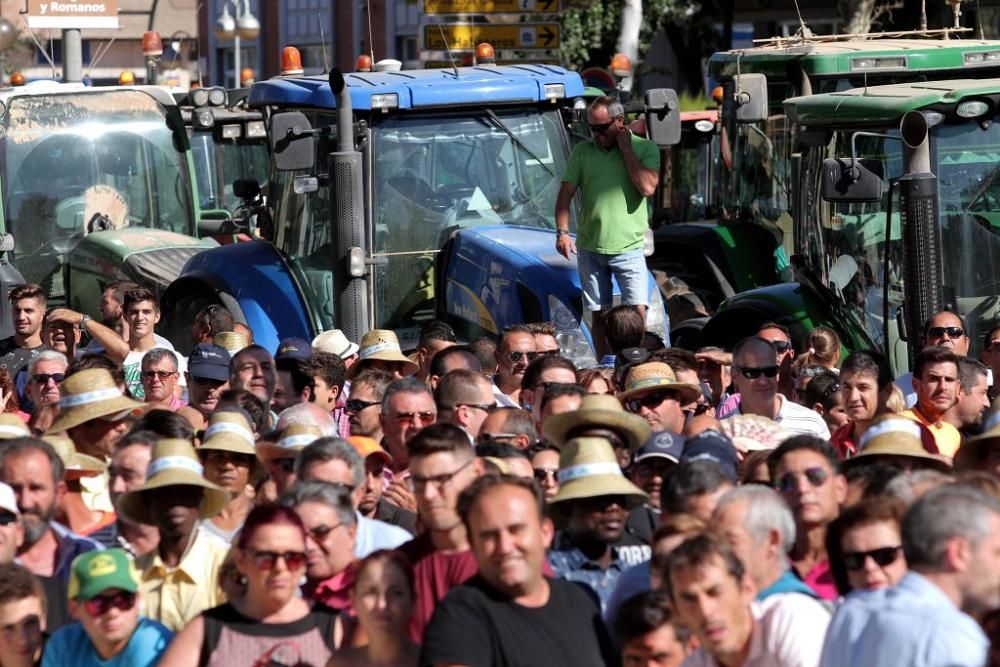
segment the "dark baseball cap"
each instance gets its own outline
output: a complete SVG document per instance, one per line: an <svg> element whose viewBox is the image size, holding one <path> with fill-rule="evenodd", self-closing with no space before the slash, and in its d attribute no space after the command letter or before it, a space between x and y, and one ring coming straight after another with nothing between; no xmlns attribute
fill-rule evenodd
<svg viewBox="0 0 1000 667"><path fill-rule="evenodd" d="M668 431L660 431L649 438L634 454L633 463L653 458L664 458L676 463L680 463L685 445L685 437L679 434Z"/></svg>
<svg viewBox="0 0 1000 667"><path fill-rule="evenodd" d="M215 344L199 343L194 348L188 358L188 371L192 378L210 379L220 381L228 381L229 375L230 353L224 348Z"/></svg>
<svg viewBox="0 0 1000 667"><path fill-rule="evenodd" d="M307 361L312 354L312 347L309 342L301 338L295 337L291 337L281 341L274 356L275 361L283 359L295 359L301 361Z"/></svg>
<svg viewBox="0 0 1000 667"><path fill-rule="evenodd" d="M681 462L704 460L711 461L719 465L725 473L732 481L736 481L739 462L738 452L730 439L718 431L712 430L706 430L701 433L686 440Z"/></svg>

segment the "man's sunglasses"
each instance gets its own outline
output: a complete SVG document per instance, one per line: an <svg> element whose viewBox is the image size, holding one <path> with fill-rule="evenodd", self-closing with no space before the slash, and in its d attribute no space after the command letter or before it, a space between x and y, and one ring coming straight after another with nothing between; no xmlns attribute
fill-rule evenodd
<svg viewBox="0 0 1000 667"><path fill-rule="evenodd" d="M151 380L155 377L161 381L165 381L174 375L178 375L177 371L170 372L161 370L141 371L141 377L146 380Z"/></svg>
<svg viewBox="0 0 1000 667"><path fill-rule="evenodd" d="M777 340L772 341L768 341L777 354L781 354L789 351L793 349L792 343L787 341Z"/></svg>
<svg viewBox="0 0 1000 667"><path fill-rule="evenodd" d="M805 477L812 487L817 488L823 486L830 477L831 473L825 469L820 467L811 467L800 473ZM783 475L777 480L775 485L778 490L784 493L790 493L798 488L798 479L800 474L790 472Z"/></svg>
<svg viewBox="0 0 1000 667"><path fill-rule="evenodd" d="M65 373L54 373L50 374L42 373L32 375L32 380L38 384L43 385L47 384L50 379L54 381L58 386L65 378Z"/></svg>
<svg viewBox="0 0 1000 667"><path fill-rule="evenodd" d="M618 119L614 119L606 123L596 124L588 124L589 128L593 134L601 134L607 131L614 123Z"/></svg>
<svg viewBox="0 0 1000 667"><path fill-rule="evenodd" d="M928 338L940 338L946 335L951 339L955 339L963 337L965 334L963 327L951 326L949 327L933 327L928 330Z"/></svg>
<svg viewBox="0 0 1000 667"><path fill-rule="evenodd" d="M512 351L508 353L508 358L511 363L519 363L524 359L529 363L533 361L538 357L538 353L533 351L532 352Z"/></svg>
<svg viewBox="0 0 1000 667"><path fill-rule="evenodd" d="M739 368L738 370L742 375L748 379L755 379L761 376L762 374L768 378L772 378L776 377L779 371L779 366L768 366L770 367L752 368Z"/></svg>
<svg viewBox="0 0 1000 667"><path fill-rule="evenodd" d="M842 554L843 563L848 571L858 571L863 569L866 560L869 556L879 567L885 567L896 561L902 548L901 546L893 546L874 549L868 551L850 552L846 552Z"/></svg>
<svg viewBox="0 0 1000 667"><path fill-rule="evenodd" d="M283 560L289 570L296 570L301 569L305 565L307 557L306 553L302 551L289 551L285 552L263 551L258 551L250 549L245 550L252 558L256 567L263 571L268 571L274 568L279 558Z"/></svg>
<svg viewBox="0 0 1000 667"><path fill-rule="evenodd" d="M664 390L650 393L640 397L627 400L624 407L630 412L637 414L642 407L653 409L662 404L664 400L671 399L678 400L677 392Z"/></svg>
<svg viewBox="0 0 1000 667"><path fill-rule="evenodd" d="M122 591L112 596L98 596L84 602L84 607L90 617L97 617L103 615L112 607L124 612L132 609L136 602L136 594Z"/></svg>
<svg viewBox="0 0 1000 667"><path fill-rule="evenodd" d="M533 471L533 476L535 480L541 484L546 482L546 480L558 481L558 469L534 468Z"/></svg>
<svg viewBox="0 0 1000 667"><path fill-rule="evenodd" d="M367 401L359 399L348 399L345 403L345 410L349 413L356 413L375 405L379 405L382 401Z"/></svg>

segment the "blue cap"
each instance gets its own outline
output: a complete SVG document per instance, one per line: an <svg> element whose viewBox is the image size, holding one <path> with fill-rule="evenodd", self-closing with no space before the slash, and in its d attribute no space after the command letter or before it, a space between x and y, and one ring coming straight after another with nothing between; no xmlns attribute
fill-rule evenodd
<svg viewBox="0 0 1000 667"><path fill-rule="evenodd" d="M736 481L739 462L738 452L730 439L718 431L712 430L706 430L696 436L687 439L681 461L683 463L702 460L712 461L720 466L724 472L732 481Z"/></svg>
<svg viewBox="0 0 1000 667"><path fill-rule="evenodd" d="M274 356L275 361L283 359L295 359L301 361L307 361L312 354L312 347L309 342L301 338L295 337L291 337L281 341Z"/></svg>
<svg viewBox="0 0 1000 667"><path fill-rule="evenodd" d="M188 358L188 371L193 378L213 379L219 381L228 381L229 375L230 353L224 348L215 344L199 343L194 348Z"/></svg>
<svg viewBox="0 0 1000 667"><path fill-rule="evenodd" d="M668 431L662 431L654 434L634 453L633 463L652 458L662 458L667 459L675 463L679 463L685 448L685 436Z"/></svg>

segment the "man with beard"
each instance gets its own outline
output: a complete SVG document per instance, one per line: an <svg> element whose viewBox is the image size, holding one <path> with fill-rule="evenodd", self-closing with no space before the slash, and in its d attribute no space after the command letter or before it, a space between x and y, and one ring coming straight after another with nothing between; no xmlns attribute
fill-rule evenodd
<svg viewBox="0 0 1000 667"><path fill-rule="evenodd" d="M393 381L392 375L384 371L372 369L364 371L356 376L350 387L349 397L345 405L345 410L349 417L350 435L355 436L364 436L372 438L377 442L381 442L383 435L380 419L382 402L386 389Z"/></svg>
<svg viewBox="0 0 1000 667"><path fill-rule="evenodd" d="M899 414L926 425L932 433L940 453L949 457L953 457L961 443L961 435L953 425L944 420L944 415L957 403L959 383L957 357L955 353L944 347L928 347L919 352L914 361L913 388L917 396L916 406Z"/></svg>
<svg viewBox="0 0 1000 667"><path fill-rule="evenodd" d="M196 430L204 429L212 413L217 407L222 394L229 386L229 365L231 360L228 351L219 345L201 343L195 346L189 357L186 375L188 391L188 405L180 408L177 413L187 419Z"/></svg>
<svg viewBox="0 0 1000 667"><path fill-rule="evenodd" d="M494 377L493 393L498 406L520 407L521 383L528 365L536 358L535 339L529 328L523 325L514 325L505 330L497 347L496 352L497 373Z"/></svg>
<svg viewBox="0 0 1000 667"><path fill-rule="evenodd" d="M553 512L563 519L564 528L558 532L549 552L549 562L557 577L588 585L600 600L602 612L612 593L618 578L626 568L650 560L651 548L627 533L625 527L628 512L647 500L647 495L624 477L610 443L604 438L585 437L571 440L564 446L560 456L560 489L550 502Z"/></svg>
<svg viewBox="0 0 1000 667"><path fill-rule="evenodd" d="M100 547L96 542L75 534L53 520L58 498L66 489L63 463L50 444L35 438L20 438L6 442L0 454L0 480L12 488L16 496L24 531L24 541L17 551L18 561L38 576L55 578L63 582L67 582L71 563L77 555Z"/></svg>
<svg viewBox="0 0 1000 667"><path fill-rule="evenodd" d="M179 439L164 439L155 444L147 479L140 487L125 493L119 498L117 506L122 516L133 523L155 525L159 529L160 541L156 550L135 560L135 567L139 572L139 589L145 604L144 614L176 632L202 611L221 603L222 597L218 572L229 550L229 544L197 527L200 521L215 515L229 503L229 494L223 489L207 481L202 474L202 468L191 442Z"/></svg>

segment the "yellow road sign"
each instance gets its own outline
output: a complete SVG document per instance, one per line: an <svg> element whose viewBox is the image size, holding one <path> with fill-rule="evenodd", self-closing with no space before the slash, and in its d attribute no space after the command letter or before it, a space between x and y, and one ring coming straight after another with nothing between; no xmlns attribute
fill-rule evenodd
<svg viewBox="0 0 1000 667"><path fill-rule="evenodd" d="M429 15L446 14L480 14L503 13L558 13L560 9L560 0L423 0L423 7L424 13Z"/></svg>
<svg viewBox="0 0 1000 667"><path fill-rule="evenodd" d="M424 25L424 50L473 50L479 42L488 42L496 49L558 48L560 44L560 26L556 23L547 23L502 25L449 23L428 25Z"/></svg>

